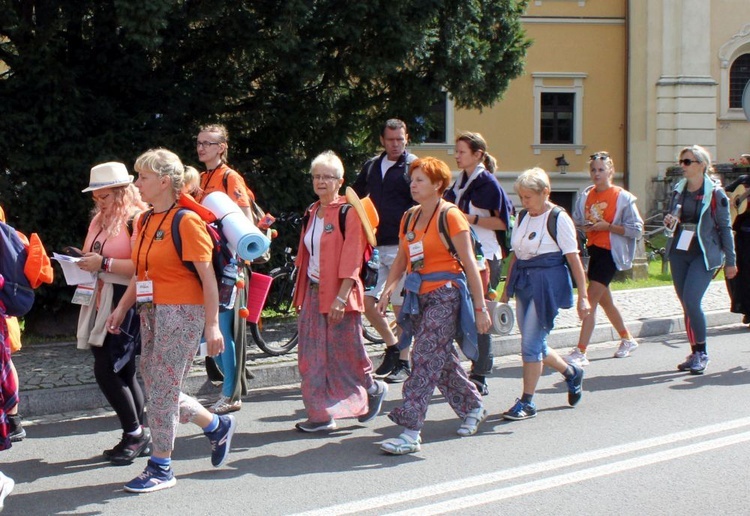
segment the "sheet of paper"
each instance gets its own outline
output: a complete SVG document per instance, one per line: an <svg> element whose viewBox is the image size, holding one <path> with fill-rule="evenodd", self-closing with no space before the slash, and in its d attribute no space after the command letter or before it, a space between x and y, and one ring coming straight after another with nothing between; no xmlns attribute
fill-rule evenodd
<svg viewBox="0 0 750 516"><path fill-rule="evenodd" d="M91 284L96 281L96 275L97 274L81 270L76 263L81 259L64 255L56 253L53 253L52 259L58 261L63 271L67 285Z"/></svg>

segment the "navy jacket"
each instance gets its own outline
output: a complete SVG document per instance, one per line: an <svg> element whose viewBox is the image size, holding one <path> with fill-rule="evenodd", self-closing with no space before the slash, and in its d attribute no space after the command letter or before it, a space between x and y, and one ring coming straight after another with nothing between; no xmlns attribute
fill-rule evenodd
<svg viewBox="0 0 750 516"><path fill-rule="evenodd" d="M386 173L384 178L381 173L381 161L386 155L385 151L380 155L369 160L363 166L352 187L360 198L369 195L378 213L379 223L376 235L378 245L398 245L399 239L399 225L404 212L416 203L411 198L409 183L408 167L417 157L405 151L396 163Z"/></svg>

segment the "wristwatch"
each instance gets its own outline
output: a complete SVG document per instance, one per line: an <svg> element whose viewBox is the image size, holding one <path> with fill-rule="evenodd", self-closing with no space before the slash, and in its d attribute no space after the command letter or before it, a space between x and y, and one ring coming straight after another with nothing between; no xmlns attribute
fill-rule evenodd
<svg viewBox="0 0 750 516"><path fill-rule="evenodd" d="M485 305L484 305L480 308L474 308L475 312L489 313L488 312L488 307Z"/></svg>

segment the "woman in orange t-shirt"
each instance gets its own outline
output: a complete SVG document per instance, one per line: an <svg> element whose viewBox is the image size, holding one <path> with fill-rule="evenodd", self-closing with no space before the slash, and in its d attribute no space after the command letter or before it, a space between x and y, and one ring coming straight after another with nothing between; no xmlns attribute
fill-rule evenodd
<svg viewBox="0 0 750 516"><path fill-rule="evenodd" d="M463 369L453 341L458 333L463 333L462 348L470 358L477 359L477 333L487 332L491 325L476 260L471 245L468 221L458 208L440 198L450 183L451 175L448 165L436 158L427 157L415 160L409 169L411 196L419 204L404 215L401 225L399 249L377 307L383 314L403 272L408 271L404 286L406 293L399 321L403 331L398 347L402 348L409 344L411 333L414 337L412 352L412 373L403 386L403 404L389 413L389 418L404 428L398 437L384 441L380 449L387 453L401 455L420 451L420 435L433 391L437 387L462 421L457 433L461 436L473 435L487 415L480 394ZM459 256L453 256L442 242L438 228L438 221L444 209L449 236Z"/></svg>
<svg viewBox="0 0 750 516"><path fill-rule="evenodd" d="M137 301L141 324L142 348L140 366L146 390L148 415L153 443L153 453L143 473L124 486L126 491L138 493L149 492L172 487L176 482L171 465L177 422L192 422L201 427L211 443L211 461L217 468L226 461L236 423L233 416L212 414L193 398L181 392L181 387L188 373L203 334L210 354L214 356L223 351L223 342L218 323L218 288L211 263L213 244L204 223L195 212L185 211L178 227L183 245L182 256L178 256L172 235L172 222L178 209L177 203L183 184L184 166L175 154L165 149L155 149L142 154L136 161L135 168L139 175L136 184L143 199L153 207L139 219L132 257L135 267L135 275L121 301L107 320L108 331L118 334L125 312ZM196 272L189 271L182 260L192 262Z"/></svg>

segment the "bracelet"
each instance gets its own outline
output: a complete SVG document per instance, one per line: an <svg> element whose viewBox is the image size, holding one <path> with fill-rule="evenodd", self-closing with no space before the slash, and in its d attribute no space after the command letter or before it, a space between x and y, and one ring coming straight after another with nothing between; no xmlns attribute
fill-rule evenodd
<svg viewBox="0 0 750 516"><path fill-rule="evenodd" d="M339 296L336 296L336 300L342 304L345 305L347 304L347 301Z"/></svg>
<svg viewBox="0 0 750 516"><path fill-rule="evenodd" d="M107 272L111 272L114 261L114 258L107 258L105 270Z"/></svg>
<svg viewBox="0 0 750 516"><path fill-rule="evenodd" d="M102 259L100 269L102 271L106 271L106 260L108 260L104 257L102 257Z"/></svg>
<svg viewBox="0 0 750 516"><path fill-rule="evenodd" d="M478 224L479 216L480 215L476 214L475 215L474 225L477 225Z"/></svg>

